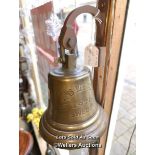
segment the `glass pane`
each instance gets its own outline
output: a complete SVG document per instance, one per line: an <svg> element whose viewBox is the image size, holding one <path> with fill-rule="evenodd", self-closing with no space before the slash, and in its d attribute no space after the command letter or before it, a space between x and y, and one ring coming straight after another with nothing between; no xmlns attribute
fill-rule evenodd
<svg viewBox="0 0 155 155"><path fill-rule="evenodd" d="M78 54L77 64L81 66L84 65L84 52L85 48L88 44L96 42L95 41L95 22L94 18L89 14L85 13L78 16L73 24L73 26L77 34L77 51L76 51ZM95 6L96 5L96 1L94 0L86 0L80 1L72 0L68 1L60 0L55 0L53 1L54 15L56 19L57 17L60 21L60 23L62 26L68 14L74 9L80 6L86 5L90 4L89 5ZM48 92L47 94L48 86L47 82L48 81L44 80L43 72L41 75L40 73L41 89L42 87L43 99L45 104L47 107L48 101ZM59 44L58 46L58 41L56 38L56 44L58 48ZM42 62L42 67L45 66L44 62L43 64ZM93 68L89 66L88 66L91 70ZM48 18L50 22L50 20L52 19ZM52 12L51 16L53 14ZM52 66L51 66L52 68L54 67ZM52 26L51 27L52 29Z"/></svg>

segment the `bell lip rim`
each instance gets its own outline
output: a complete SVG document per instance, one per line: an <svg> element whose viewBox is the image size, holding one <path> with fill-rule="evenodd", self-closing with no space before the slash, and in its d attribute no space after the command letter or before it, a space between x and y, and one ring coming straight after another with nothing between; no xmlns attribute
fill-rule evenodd
<svg viewBox="0 0 155 155"><path fill-rule="evenodd" d="M80 144L78 143L84 144L93 143L97 141L93 139L85 140L80 141L79 139L77 140L71 140L57 139L58 136L63 136L61 135L68 136L83 135L87 137L99 137L99 138L103 135L106 130L106 129L108 126L108 119L107 114L103 111L101 111L101 115L97 121L93 124L86 128L81 131L82 132L80 135L80 130L66 132L62 130L57 130L54 128L53 128L56 132L54 134L48 131L48 129L43 125L43 121L41 117L41 119L39 127L39 130L40 134L46 142L47 142L51 145L53 145L55 143L61 143L76 144ZM101 124L102 121L102 126ZM61 133L63 134L60 134Z"/></svg>

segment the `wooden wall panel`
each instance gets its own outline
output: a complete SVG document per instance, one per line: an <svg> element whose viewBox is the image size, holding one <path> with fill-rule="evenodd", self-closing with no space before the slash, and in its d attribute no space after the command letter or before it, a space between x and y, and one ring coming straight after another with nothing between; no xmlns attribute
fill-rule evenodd
<svg viewBox="0 0 155 155"><path fill-rule="evenodd" d="M50 54L54 57L58 56L57 55L56 48L56 43L57 42L53 41L52 37L48 36L46 30L46 26L45 22L50 16L50 15L53 11L53 3L51 2L47 2L49 3L46 3L42 5L31 10L31 14L33 27L34 30L35 40L36 45L43 49L45 51Z"/></svg>

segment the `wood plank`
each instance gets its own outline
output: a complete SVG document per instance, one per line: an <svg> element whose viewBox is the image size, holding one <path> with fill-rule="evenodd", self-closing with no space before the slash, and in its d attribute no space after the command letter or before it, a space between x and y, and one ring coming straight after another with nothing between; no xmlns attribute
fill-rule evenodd
<svg viewBox="0 0 155 155"><path fill-rule="evenodd" d="M105 55L107 55L102 53L106 51L100 50L102 49L106 46L107 28L108 28L107 23L108 25L108 14L110 5L110 1L108 0L98 0L97 5L97 6L100 10L101 13L103 17L104 22L101 23L103 24L96 24L96 46L99 47L99 62L103 61L102 64L105 64ZM94 78L93 83L95 96L98 103L102 105L103 91L104 77L104 73L105 71L103 66L99 66L101 67L95 67L94 70Z"/></svg>
<svg viewBox="0 0 155 155"><path fill-rule="evenodd" d="M112 36L110 31L109 33L109 37L107 45L110 47L106 49L110 50L107 53L111 54L109 55L110 57L109 62L106 62L108 66L107 74L107 78L106 83L104 90L105 90L104 103L104 110L110 117L113 104L114 93L115 91L115 87L117 80L117 74L119 65L119 61L121 53L122 38L123 36L124 29L124 25L127 7L127 2L129 1L123 0L117 0L116 2L115 0L114 9L112 31ZM105 154L106 142L108 134L108 128L107 130L100 140L101 144L102 142L103 150L99 149L98 155L103 155ZM109 118L109 122L108 125L110 123L110 119Z"/></svg>
<svg viewBox="0 0 155 155"><path fill-rule="evenodd" d="M32 70L31 75L34 82L36 94L37 96L37 101L39 104L43 104L43 101L41 88L40 84L39 73L37 64L37 60L35 59L37 59L35 54L35 50L32 44L32 41L30 36L29 39L30 43L31 41L30 45L29 43L28 46L30 50L32 61Z"/></svg>
<svg viewBox="0 0 155 155"><path fill-rule="evenodd" d="M104 107L104 100L105 90L107 74L107 68L106 66L108 65L110 49L110 41L109 37L111 33L112 27L111 25L112 21L112 12L113 6L111 2L111 0L105 2L108 2L106 6L107 8L105 16L104 14L104 19L106 16L105 24L103 26L105 27L102 30L104 31L99 33L102 33L103 33L102 38L100 41L101 42L102 40L102 49L103 47L105 51L105 54L101 54L99 59L106 62L102 62L104 63L104 67L102 67L94 68L94 89L97 102L103 107ZM103 136L100 139L100 143L102 146L102 148L96 149L96 152L94 152L96 155L101 154L103 155L105 145L103 140L105 136L104 135L108 132L106 131L105 131ZM103 5L105 7L104 1L100 0L98 0L98 4L97 5L99 9L103 9L102 8ZM98 35L99 31L98 33L95 33ZM95 38L98 39L98 37ZM97 29L98 31L98 26Z"/></svg>

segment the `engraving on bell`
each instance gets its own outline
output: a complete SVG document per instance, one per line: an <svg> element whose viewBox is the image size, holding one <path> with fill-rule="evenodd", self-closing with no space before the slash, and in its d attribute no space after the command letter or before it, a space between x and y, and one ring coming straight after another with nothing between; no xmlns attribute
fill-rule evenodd
<svg viewBox="0 0 155 155"><path fill-rule="evenodd" d="M105 129L106 125L106 118L102 108L96 101L94 96L94 92L92 86L92 82L90 76L90 72L89 68L85 67L78 68L78 67L72 70L65 68L61 67L57 69L53 69L48 76L49 98L49 102L48 107L41 119L40 124L40 134L49 144L53 145L61 143L74 144L85 144L92 143L96 142L103 133ZM84 138L79 138L82 136Z"/></svg>
<svg viewBox="0 0 155 155"><path fill-rule="evenodd" d="M107 118L104 112L102 107L96 102L93 89L91 77L91 73L88 67L76 67L76 60L77 56L72 49L75 47L68 46L66 38L71 39L76 36L71 33L72 29L68 29L66 26L68 21L69 22L75 19L70 17L73 15L77 16L80 12L76 9L70 13L69 18L66 18L66 25L62 28L61 33L59 38L60 50L60 55L61 59L62 67L56 68L51 70L48 76L49 100L48 107L45 112L41 118L39 128L40 133L47 143L51 145L55 145L58 147L71 149L96 145L100 148L100 144L95 144L103 134L107 126ZM90 6L85 6L92 9L92 14L96 14L98 10L94 7ZM64 38L65 31L67 34ZM67 48L71 51L66 51ZM73 41L76 41L75 37ZM70 33L72 34L70 38Z"/></svg>

